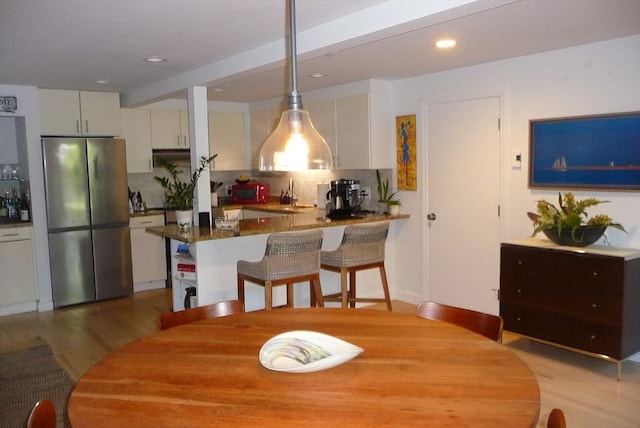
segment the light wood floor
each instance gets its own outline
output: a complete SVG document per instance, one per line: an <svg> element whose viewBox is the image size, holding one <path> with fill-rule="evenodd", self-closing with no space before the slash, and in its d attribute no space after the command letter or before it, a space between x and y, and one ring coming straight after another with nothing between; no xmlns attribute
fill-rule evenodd
<svg viewBox="0 0 640 428"><path fill-rule="evenodd" d="M171 295L169 290L154 290L135 294L129 298L76 306L43 313L31 313L0 317L0 351L23 347L40 337L50 344L59 362L76 381L88 369L111 351L131 341L157 331L157 317L159 313L171 310ZM615 364L527 340L509 332L505 332L503 342L525 362L535 374L540 386L542 403L539 427L546 427L546 418L551 408L560 407L565 413L569 427L620 428L640 428L640 363L629 361L623 363L622 381L615 380ZM393 301L394 312L415 313L415 305ZM374 304L373 309L384 308Z"/></svg>

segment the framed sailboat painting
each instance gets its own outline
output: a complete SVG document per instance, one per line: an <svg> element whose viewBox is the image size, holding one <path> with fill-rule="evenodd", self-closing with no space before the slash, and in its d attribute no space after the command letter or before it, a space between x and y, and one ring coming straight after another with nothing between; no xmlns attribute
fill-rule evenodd
<svg viewBox="0 0 640 428"><path fill-rule="evenodd" d="M535 120L530 120L529 188L562 189L583 189L629 191L640 191L640 112L610 114Z"/></svg>

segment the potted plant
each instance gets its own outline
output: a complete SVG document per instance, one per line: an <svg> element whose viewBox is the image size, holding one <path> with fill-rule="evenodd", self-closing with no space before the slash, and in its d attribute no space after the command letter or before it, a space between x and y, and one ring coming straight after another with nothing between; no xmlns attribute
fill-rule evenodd
<svg viewBox="0 0 640 428"><path fill-rule="evenodd" d="M600 214L589 218L586 209L599 204L609 202L591 198L576 200L572 192L566 192L563 196L560 192L558 196L558 207L544 200L537 201L537 214L529 212L528 216L534 223L533 237L541 231L553 242L560 245L585 246L592 244L597 241L609 226L626 232L622 225L615 223L608 215Z"/></svg>
<svg viewBox="0 0 640 428"><path fill-rule="evenodd" d="M401 202L398 200L391 200L387 202L387 205L390 215L395 216L399 214L400 212Z"/></svg>
<svg viewBox="0 0 640 428"><path fill-rule="evenodd" d="M156 159L156 164L161 167L167 170L169 177L163 177L155 176L154 179L160 183L164 190L165 196L165 208L169 210L176 210L177 221L180 228L185 229L189 228L192 224L193 210L193 201L197 182L201 174L215 158L218 154L214 154L208 158L201 156L199 167L191 174L189 181L183 181L180 177L181 171L176 164L172 161L160 158Z"/></svg>
<svg viewBox="0 0 640 428"><path fill-rule="evenodd" d="M383 178L379 170L376 170L377 189L378 195L378 199L379 211L384 212L391 209L390 208L391 203L398 206L399 211L400 202L393 199L397 192L390 193L389 182L387 177ZM379 208L384 205L384 208Z"/></svg>

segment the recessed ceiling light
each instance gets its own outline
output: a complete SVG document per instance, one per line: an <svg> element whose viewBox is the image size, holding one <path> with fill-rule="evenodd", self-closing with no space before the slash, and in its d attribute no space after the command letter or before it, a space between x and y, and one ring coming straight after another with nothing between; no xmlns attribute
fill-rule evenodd
<svg viewBox="0 0 640 428"><path fill-rule="evenodd" d="M313 78L322 78L327 77L327 74L321 73L313 73L309 75L309 76Z"/></svg>
<svg viewBox="0 0 640 428"><path fill-rule="evenodd" d="M151 57L146 57L145 56L144 61L152 63L159 63L166 62L167 60L166 58L155 56L149 56Z"/></svg>
<svg viewBox="0 0 640 428"><path fill-rule="evenodd" d="M100 84L108 84L109 82L108 80L102 79L98 79L100 80L96 80L95 83Z"/></svg>
<svg viewBox="0 0 640 428"><path fill-rule="evenodd" d="M441 39L443 40L439 40L435 43L436 47L445 49L446 48L451 48L455 46L456 46L457 42L455 40L451 39Z"/></svg>

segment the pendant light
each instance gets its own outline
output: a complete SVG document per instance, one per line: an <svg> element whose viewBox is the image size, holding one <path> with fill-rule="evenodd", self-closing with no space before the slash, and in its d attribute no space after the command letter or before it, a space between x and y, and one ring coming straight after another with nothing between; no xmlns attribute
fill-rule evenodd
<svg viewBox="0 0 640 428"><path fill-rule="evenodd" d="M332 169L332 157L330 149L327 143L314 127L307 111L303 109L302 100L297 90L297 74L295 11L295 0L289 0L290 36L291 93L288 98L288 109L282 113L278 126L265 141L261 148L259 158L259 170L264 171L299 171L311 169Z"/></svg>

